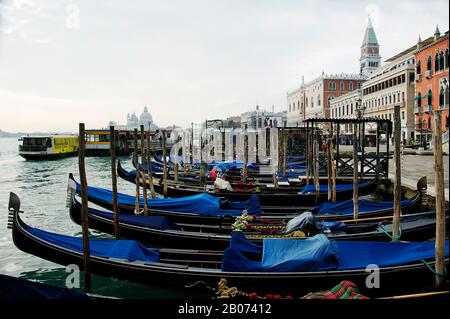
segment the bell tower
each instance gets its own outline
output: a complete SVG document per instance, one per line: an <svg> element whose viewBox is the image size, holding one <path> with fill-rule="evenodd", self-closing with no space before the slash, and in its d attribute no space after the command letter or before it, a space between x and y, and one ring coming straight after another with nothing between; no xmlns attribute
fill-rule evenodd
<svg viewBox="0 0 450 319"><path fill-rule="evenodd" d="M365 32L363 41L361 46L360 69L360 74L364 75L368 75L381 66L381 57L379 53L379 46L378 42L370 17L369 17L367 26Z"/></svg>

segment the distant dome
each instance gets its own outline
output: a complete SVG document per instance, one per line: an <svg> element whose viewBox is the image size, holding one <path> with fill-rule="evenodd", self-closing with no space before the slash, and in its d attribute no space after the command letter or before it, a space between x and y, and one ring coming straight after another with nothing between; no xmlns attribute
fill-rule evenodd
<svg viewBox="0 0 450 319"><path fill-rule="evenodd" d="M151 115L148 111L147 106L145 106L144 109L143 113L140 115L139 120L139 124L142 125L146 125L146 127L149 123L153 123L153 120Z"/></svg>

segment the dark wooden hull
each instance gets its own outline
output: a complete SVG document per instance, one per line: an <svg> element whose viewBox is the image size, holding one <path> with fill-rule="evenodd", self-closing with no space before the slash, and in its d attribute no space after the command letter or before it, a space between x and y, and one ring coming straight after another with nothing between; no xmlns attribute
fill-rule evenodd
<svg viewBox="0 0 450 319"><path fill-rule="evenodd" d="M78 152L78 151L74 152L70 152L54 154L23 154L19 153L20 157L21 156L27 160L33 160L37 161L44 160L54 160L61 159L69 157L77 156Z"/></svg>
<svg viewBox="0 0 450 319"><path fill-rule="evenodd" d="M119 224L121 237L123 237L142 241L149 244L163 247L180 248L223 250L228 247L231 238L230 229L225 229L218 226L214 227L205 225L197 225L197 227L191 227L193 231L188 231L168 229L164 230L140 226L121 221ZM429 239L435 235L435 219L431 219L427 215L422 222L418 222L412 225L405 223L401 224L402 233L400 239L407 241L421 241ZM328 235L329 240L353 240L376 241L390 241L391 239L387 234L381 231L368 231L360 233ZM89 222L89 226L94 229L110 234L114 234L114 225L111 213L111 218L107 218L95 214L95 210L90 207L88 212ZM81 225L81 204L74 199L70 208L70 218L76 223ZM262 242L263 236L251 239L255 242ZM254 233L247 232L247 236L258 235Z"/></svg>
<svg viewBox="0 0 450 319"><path fill-rule="evenodd" d="M365 269L338 271L299 272L225 272L220 270L220 262L215 261L221 258L222 252L191 250L178 250L160 249L160 256L161 262L143 262L103 257L92 256L90 260L91 272L98 275L134 281L143 284L149 284L182 289L187 285L197 281L205 281L207 285L215 286L221 278L225 278L230 286L237 285L242 289L256 289L260 292L266 291L274 293L292 292L294 288L301 295L313 291L328 289L344 279L354 282L360 289L362 294L375 295L403 293L407 291L428 287L434 283L434 275L425 264L421 262L392 267L383 267L379 269L380 289L368 289L365 284L368 274ZM19 217L20 202L16 194L11 194L17 197L12 199L9 206L13 241L20 250L62 265L77 264L82 270L83 264L83 254L48 242L27 231L27 226ZM445 262L448 268L448 257ZM435 262L430 262L432 268ZM202 268L207 264L209 268Z"/></svg>

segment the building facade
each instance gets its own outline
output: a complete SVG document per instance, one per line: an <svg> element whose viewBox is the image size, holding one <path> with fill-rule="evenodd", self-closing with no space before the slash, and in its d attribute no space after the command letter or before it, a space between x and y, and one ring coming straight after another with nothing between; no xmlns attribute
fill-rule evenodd
<svg viewBox="0 0 450 319"><path fill-rule="evenodd" d="M400 106L401 132L401 137L403 142L414 139L415 134L414 115L414 94L415 86L414 84L415 76L414 72L415 68L415 58L414 51L417 46L413 46L391 58L386 60L387 64L373 72L362 86L362 101L360 110L364 117L374 117L393 121L394 117L394 108L396 105Z"/></svg>
<svg viewBox="0 0 450 319"><path fill-rule="evenodd" d="M145 106L143 111L139 117L140 118L137 117L135 113L129 114L127 114L127 118L126 125L120 125L113 121L108 122L108 127L113 126L118 130L134 130L135 128L140 129L140 125L144 125L144 129L146 130L150 130L154 131L154 130L158 129L158 127L153 121L153 119L151 115L148 111L148 110L147 106Z"/></svg>
<svg viewBox="0 0 450 319"><path fill-rule="evenodd" d="M448 30L442 37L437 27L434 37L430 37L428 41L419 42L415 54L416 62L415 77L416 81L415 94L415 115L416 139L422 146L426 146L432 140L434 125L434 115L432 111L442 109L442 128L443 132L448 132L449 84L449 35Z"/></svg>
<svg viewBox="0 0 450 319"><path fill-rule="evenodd" d="M331 118L358 118L358 111L357 105L361 104L362 98L362 89L358 89L353 91L335 98L330 101L330 108ZM353 128L351 124L340 125L340 134L352 134Z"/></svg>
<svg viewBox="0 0 450 319"><path fill-rule="evenodd" d="M256 129L256 130L270 126L271 127L282 127L286 125L286 115L282 112L274 112L274 106L272 106L272 111L268 111L264 109L261 109L257 104L255 110L247 112L241 114L241 118L240 122L241 128Z"/></svg>
<svg viewBox="0 0 450 319"><path fill-rule="evenodd" d="M349 92L359 89L365 80L364 76L357 74L345 74L327 75L323 73L321 76L310 82L302 85L297 89L287 93L288 108L287 113L287 120L288 126L303 126L302 121L310 118L331 117L330 109L331 101L336 98Z"/></svg>

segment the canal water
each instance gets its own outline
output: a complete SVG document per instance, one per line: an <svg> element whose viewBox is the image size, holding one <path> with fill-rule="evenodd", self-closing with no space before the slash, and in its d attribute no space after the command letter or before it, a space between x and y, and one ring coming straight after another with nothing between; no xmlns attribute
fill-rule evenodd
<svg viewBox="0 0 450 319"><path fill-rule="evenodd" d="M63 287L69 274L63 266L48 261L23 252L16 248L12 240L11 230L7 229L8 203L10 191L16 193L21 200L21 208L24 212L22 216L27 223L35 227L68 235L81 236L81 227L71 221L66 204L66 195L68 174L72 172L79 181L78 161L76 157L50 161L26 161L18 155L18 140L14 138L0 138L0 273ZM143 298L162 299L183 298L185 292L138 284L106 277L92 276L92 293L113 297L138 299ZM86 157L87 180L89 185L103 187L111 189L111 165L109 157ZM118 191L123 193L134 194L136 186L118 177ZM91 236L98 238L111 238L113 237L90 229ZM125 168L130 168L131 164L130 157L120 157Z"/></svg>

